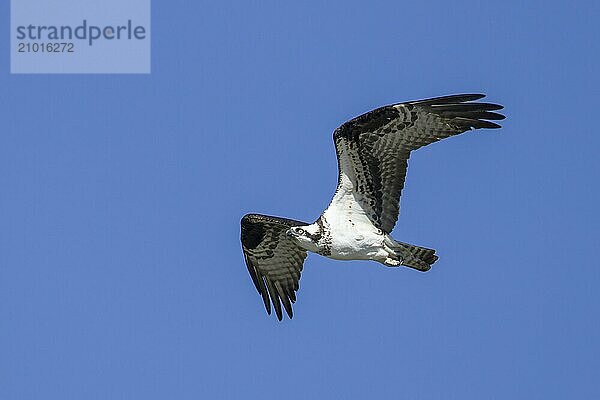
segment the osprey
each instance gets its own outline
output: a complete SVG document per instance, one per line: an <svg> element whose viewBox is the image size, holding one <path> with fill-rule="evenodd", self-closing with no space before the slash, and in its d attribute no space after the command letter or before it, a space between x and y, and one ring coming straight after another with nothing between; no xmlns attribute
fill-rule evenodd
<svg viewBox="0 0 600 400"><path fill-rule="evenodd" d="M338 184L332 202L313 224L284 218L257 214L246 214L241 221L241 241L246 264L254 284L262 297L267 313L271 315L271 302L280 321L282 317L282 304L289 317L293 316L292 305L295 301L303 264L308 252L339 260L373 260L389 267L405 266L420 271L428 271L438 258L434 250L397 241L390 236L399 215L399 202L405 179L408 161L411 151L448 137L473 129L486 128L501 128L498 124L488 121L505 119L503 115L493 112L504 108L498 104L472 102L486 96L481 94L461 94L394 104L375 109L348 121L335 130L333 134L339 169Z"/></svg>

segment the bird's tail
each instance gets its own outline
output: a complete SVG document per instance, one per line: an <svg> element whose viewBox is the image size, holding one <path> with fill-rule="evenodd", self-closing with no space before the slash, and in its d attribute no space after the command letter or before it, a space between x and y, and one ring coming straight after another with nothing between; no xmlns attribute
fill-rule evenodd
<svg viewBox="0 0 600 400"><path fill-rule="evenodd" d="M390 238L386 242L386 243L394 253L393 256L401 261L400 265L406 266L423 272L428 271L438 258L435 254L435 250L405 243L394 240Z"/></svg>

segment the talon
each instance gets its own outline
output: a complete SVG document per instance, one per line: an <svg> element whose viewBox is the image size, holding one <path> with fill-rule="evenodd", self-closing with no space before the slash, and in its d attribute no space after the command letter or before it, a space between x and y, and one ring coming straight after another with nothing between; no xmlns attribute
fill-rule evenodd
<svg viewBox="0 0 600 400"><path fill-rule="evenodd" d="M397 259L393 259L389 257L385 259L384 264L390 266L397 266L401 265L401 261L395 260Z"/></svg>

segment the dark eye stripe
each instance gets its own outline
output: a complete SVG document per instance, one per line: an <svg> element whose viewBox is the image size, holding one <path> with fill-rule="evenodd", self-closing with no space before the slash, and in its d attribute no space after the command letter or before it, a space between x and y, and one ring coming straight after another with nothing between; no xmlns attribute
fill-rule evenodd
<svg viewBox="0 0 600 400"><path fill-rule="evenodd" d="M307 234L312 240L316 242L320 240L322 235L320 234L322 233L318 233L314 234Z"/></svg>

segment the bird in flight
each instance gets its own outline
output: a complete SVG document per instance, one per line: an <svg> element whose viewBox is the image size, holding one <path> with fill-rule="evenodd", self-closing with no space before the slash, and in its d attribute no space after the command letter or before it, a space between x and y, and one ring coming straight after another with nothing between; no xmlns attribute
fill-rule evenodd
<svg viewBox="0 0 600 400"><path fill-rule="evenodd" d="M412 151L440 140L473 129L487 128L492 129L501 127L492 120L502 120L504 116L493 111L503 109L500 105L475 101L486 96L482 94L460 94L388 105L375 109L346 122L334 131L333 136L338 162L339 172L337 189L327 209L311 224L290 219L258 214L246 214L241 221L241 241L246 264L253 282L263 300L267 313L271 315L271 303L279 320L282 320L282 305L289 317L293 316L292 305L295 301L302 269L307 253L311 252L337 260L373 260L389 267L405 266L420 271L428 271L438 258L434 250L394 240L390 235L399 215L399 202L405 179L409 156Z"/></svg>

